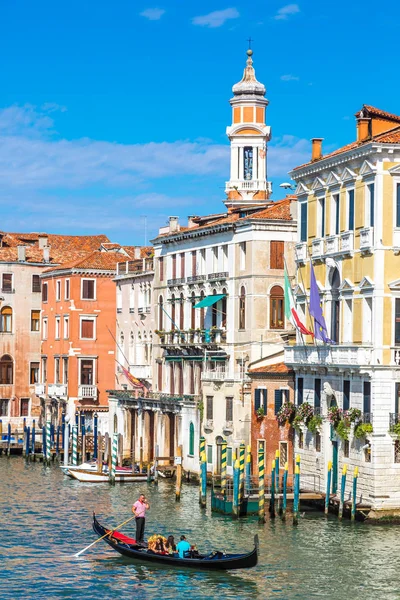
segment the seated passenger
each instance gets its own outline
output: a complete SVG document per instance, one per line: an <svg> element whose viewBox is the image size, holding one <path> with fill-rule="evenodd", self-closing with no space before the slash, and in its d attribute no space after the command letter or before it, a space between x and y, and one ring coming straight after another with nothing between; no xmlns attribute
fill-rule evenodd
<svg viewBox="0 0 400 600"><path fill-rule="evenodd" d="M154 551L157 553L161 554L165 554L166 552L164 545L163 539L160 537L159 536L155 545Z"/></svg>
<svg viewBox="0 0 400 600"><path fill-rule="evenodd" d="M191 546L190 545L186 540L186 536L182 535L178 544L176 548L179 554L180 559L181 558L185 558L185 552L190 551Z"/></svg>
<svg viewBox="0 0 400 600"><path fill-rule="evenodd" d="M170 554L174 554L172 553L176 552L176 545L174 541L174 536L170 535L169 535L166 542L165 547L167 551Z"/></svg>

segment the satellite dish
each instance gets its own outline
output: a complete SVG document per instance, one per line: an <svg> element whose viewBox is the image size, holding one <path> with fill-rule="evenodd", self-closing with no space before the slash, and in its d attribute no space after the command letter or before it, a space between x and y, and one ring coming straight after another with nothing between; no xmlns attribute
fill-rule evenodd
<svg viewBox="0 0 400 600"><path fill-rule="evenodd" d="M286 189L293 189L293 187L291 183L285 182L281 184L280 185L279 187Z"/></svg>

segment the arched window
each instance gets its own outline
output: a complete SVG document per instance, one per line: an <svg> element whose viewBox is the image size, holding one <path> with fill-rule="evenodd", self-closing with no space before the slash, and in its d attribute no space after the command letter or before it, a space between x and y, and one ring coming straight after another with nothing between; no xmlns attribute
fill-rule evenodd
<svg viewBox="0 0 400 600"><path fill-rule="evenodd" d="M180 314L179 327L180 331L183 331L184 329L184 296L182 292L180 295Z"/></svg>
<svg viewBox="0 0 400 600"><path fill-rule="evenodd" d="M223 329L226 328L227 314L227 290L224 288L221 293L225 295L221 301L221 326Z"/></svg>
<svg viewBox="0 0 400 600"><path fill-rule="evenodd" d="M193 422L190 422L189 431L189 455L194 456L194 427Z"/></svg>
<svg viewBox="0 0 400 600"><path fill-rule="evenodd" d="M219 302L217 302L212 305L212 327L217 327L218 315L218 308ZM214 288L213 293L214 297L216 295L216 291Z"/></svg>
<svg viewBox="0 0 400 600"><path fill-rule="evenodd" d="M191 297L191 329L195 329L196 325L196 309L194 308L196 303L195 294L195 292L192 292Z"/></svg>
<svg viewBox="0 0 400 600"><path fill-rule="evenodd" d="M3 332L7 332L11 333L12 331L12 308L10 307L5 307L1 310L0 315L0 331Z"/></svg>
<svg viewBox="0 0 400 600"><path fill-rule="evenodd" d="M172 294L171 303L171 330L175 330L176 328L176 309L175 300L176 302L175 296L176 295Z"/></svg>
<svg viewBox="0 0 400 600"><path fill-rule="evenodd" d="M246 325L246 291L244 286L242 286L240 291L239 304L239 329L245 329Z"/></svg>
<svg viewBox="0 0 400 600"><path fill-rule="evenodd" d="M203 330L204 330L205 317L205 312L204 308L201 308L200 311L200 329ZM204 291L203 289L200 293L200 301L202 301L204 299L205 295Z"/></svg>
<svg viewBox="0 0 400 600"><path fill-rule="evenodd" d="M0 384L13 384L13 361L10 355L3 355L0 360Z"/></svg>
<svg viewBox="0 0 400 600"><path fill-rule="evenodd" d="M284 294L283 289L279 286L273 286L270 292L270 329L284 329Z"/></svg>
<svg viewBox="0 0 400 600"><path fill-rule="evenodd" d="M159 307L158 324L158 328L161 332L163 329L163 325L164 317L163 319L164 314L163 309L163 296L159 296Z"/></svg>

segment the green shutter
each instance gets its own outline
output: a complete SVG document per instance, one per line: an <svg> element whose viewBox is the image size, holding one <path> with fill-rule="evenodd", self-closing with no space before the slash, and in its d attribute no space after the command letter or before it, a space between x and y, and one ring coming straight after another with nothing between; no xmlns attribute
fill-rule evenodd
<svg viewBox="0 0 400 600"><path fill-rule="evenodd" d="M189 454L192 456L194 456L194 426L192 422L190 422L189 433Z"/></svg>
<svg viewBox="0 0 400 600"><path fill-rule="evenodd" d="M282 405L283 401L283 397L282 390L275 390L275 398L274 396L275 404L274 408L275 414L275 415L278 413Z"/></svg>

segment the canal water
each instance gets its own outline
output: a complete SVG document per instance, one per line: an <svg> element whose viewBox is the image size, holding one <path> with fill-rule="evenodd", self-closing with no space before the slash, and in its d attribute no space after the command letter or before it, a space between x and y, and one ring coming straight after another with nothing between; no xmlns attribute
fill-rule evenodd
<svg viewBox="0 0 400 600"><path fill-rule="evenodd" d="M7 599L144 599L207 598L236 599L273 598L289 600L302 599L398 600L400 596L400 573L399 530L397 526L369 526L325 517L319 513L306 512L295 529L290 522L282 523L278 518L259 527L256 518L237 521L199 509L197 487L183 486L181 503L175 503L173 482L161 481L158 488L148 483L119 486L83 484L65 477L57 466L46 467L39 463L25 463L21 457L0 457L0 519L1 531L0 554L0 599ZM91 517L93 509L105 523L114 526L128 518L132 504L142 489L150 499L151 509L148 514L146 531L178 536L183 533L202 550L215 549L245 551L252 549L254 533L258 533L260 540L259 565L253 570L225 573L212 573L139 565L119 556L101 542L79 558L73 558L75 553L96 539L91 527ZM123 530L127 534L135 532L133 522Z"/></svg>

